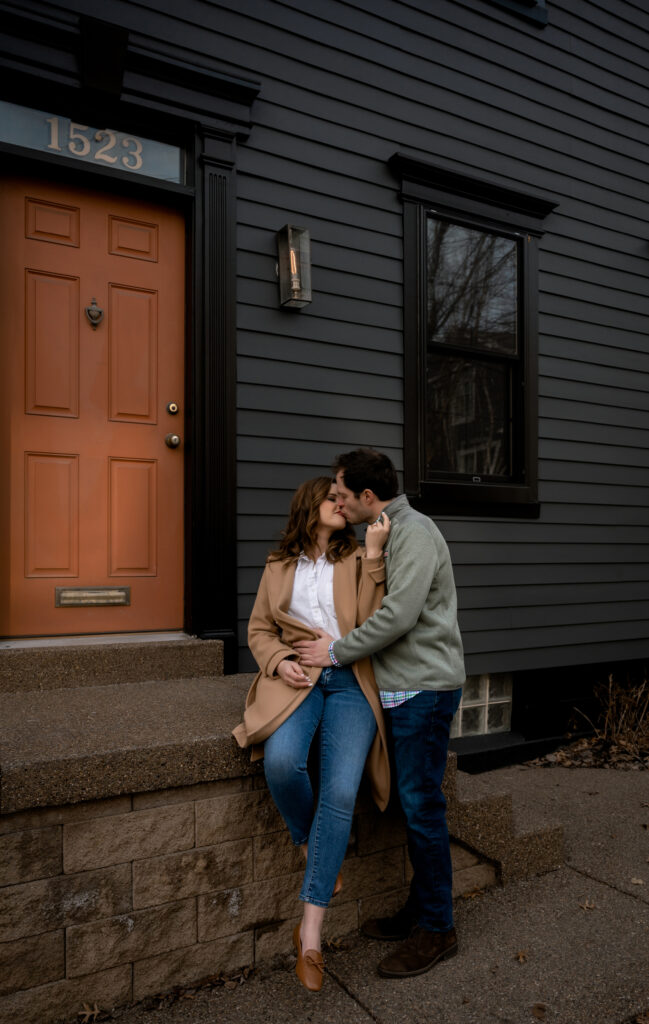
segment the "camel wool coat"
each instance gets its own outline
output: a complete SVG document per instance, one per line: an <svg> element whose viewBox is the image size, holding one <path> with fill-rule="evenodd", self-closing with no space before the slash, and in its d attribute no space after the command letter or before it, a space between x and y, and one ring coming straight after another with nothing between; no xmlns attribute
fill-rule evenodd
<svg viewBox="0 0 649 1024"><path fill-rule="evenodd" d="M249 622L248 643L260 669L247 695L243 722L232 731L240 747L252 747L251 761L263 758L263 743L292 713L313 690L309 687L297 689L289 686L277 674L277 665L287 657L296 657L291 644L300 639L316 639L313 629L286 614L291 601L296 566L295 562L268 559ZM370 616L379 606L384 593L383 559L367 559L360 548L334 565L333 579L334 603L340 629L343 636ZM374 713L377 723L377 733L367 758L366 767L374 799L379 809L384 810L389 799L390 773L385 727L381 705L370 656L354 663L351 668ZM322 669L310 668L307 672L315 685Z"/></svg>

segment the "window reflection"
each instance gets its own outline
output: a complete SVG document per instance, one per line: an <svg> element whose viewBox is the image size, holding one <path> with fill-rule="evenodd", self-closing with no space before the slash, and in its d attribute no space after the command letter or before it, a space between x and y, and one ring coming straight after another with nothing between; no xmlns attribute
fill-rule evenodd
<svg viewBox="0 0 649 1024"><path fill-rule="evenodd" d="M442 472L488 476L502 476L510 473L509 436L509 367L456 357L429 350L427 360L427 396L425 445L426 467L429 473Z"/></svg>
<svg viewBox="0 0 649 1024"><path fill-rule="evenodd" d="M428 217L428 340L432 343L474 348L513 355L517 353L517 253L515 240Z"/></svg>
<svg viewBox="0 0 649 1024"><path fill-rule="evenodd" d="M427 319L426 362L425 471L428 479L442 473L484 478L502 478L512 475L511 429L512 413L512 379L518 354L518 252L516 239L444 221L430 215L427 219Z"/></svg>

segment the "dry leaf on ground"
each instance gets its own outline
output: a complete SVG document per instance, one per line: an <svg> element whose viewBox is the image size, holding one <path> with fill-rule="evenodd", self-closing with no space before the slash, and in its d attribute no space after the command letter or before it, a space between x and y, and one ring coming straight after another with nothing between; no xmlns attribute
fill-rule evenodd
<svg viewBox="0 0 649 1024"><path fill-rule="evenodd" d="M93 1008L88 1004L84 1002L82 1011L79 1011L78 1015L81 1019L81 1024L90 1024L90 1022L95 1022L101 1012L96 1003Z"/></svg>
<svg viewBox="0 0 649 1024"><path fill-rule="evenodd" d="M638 885L643 885L645 884L643 879L635 877L631 878L631 884Z"/></svg>
<svg viewBox="0 0 649 1024"><path fill-rule="evenodd" d="M580 908L586 911L595 909L596 905L594 901L586 899L584 902L579 904Z"/></svg>
<svg viewBox="0 0 649 1024"><path fill-rule="evenodd" d="M467 900L471 900L479 898L484 895L484 890L477 886L472 889L462 894L462 899Z"/></svg>
<svg viewBox="0 0 649 1024"><path fill-rule="evenodd" d="M520 963L525 963L528 958L528 950L522 950L515 953L514 958Z"/></svg>
<svg viewBox="0 0 649 1024"><path fill-rule="evenodd" d="M532 1008L532 1013L535 1018L539 1020L544 1020L546 1015L546 1008L545 1004L537 1003Z"/></svg>

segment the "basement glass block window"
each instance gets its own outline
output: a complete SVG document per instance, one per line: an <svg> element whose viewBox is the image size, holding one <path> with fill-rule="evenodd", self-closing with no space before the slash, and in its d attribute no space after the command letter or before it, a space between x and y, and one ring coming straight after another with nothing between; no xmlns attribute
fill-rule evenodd
<svg viewBox="0 0 649 1024"><path fill-rule="evenodd" d="M451 738L490 734L511 731L512 700L512 677L505 674L485 675L468 677L463 690L462 701L451 726Z"/></svg>

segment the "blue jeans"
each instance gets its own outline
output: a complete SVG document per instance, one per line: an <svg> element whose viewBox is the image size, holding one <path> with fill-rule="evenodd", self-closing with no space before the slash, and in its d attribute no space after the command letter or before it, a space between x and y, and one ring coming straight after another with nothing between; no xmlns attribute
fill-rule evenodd
<svg viewBox="0 0 649 1024"><path fill-rule="evenodd" d="M287 720L266 740L264 750L265 775L270 791L296 845L308 844L308 856L300 900L323 907L328 905L348 843L356 797L366 759L377 729L374 714L350 667L324 669L313 689ZM315 807L313 788L307 769L307 760L311 743L319 726L319 790Z"/></svg>
<svg viewBox="0 0 649 1024"><path fill-rule="evenodd" d="M394 775L401 804L406 818L408 849L413 872L407 906L414 923L429 931L447 933L453 926L452 895L452 869L446 817L446 801L441 789L447 758L450 723L459 705L462 692L460 688L450 691L424 691L385 713L388 735L394 759Z"/></svg>

